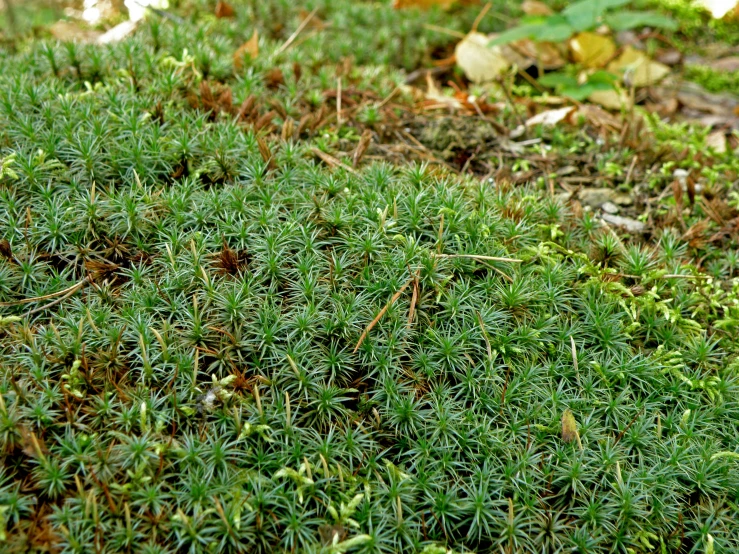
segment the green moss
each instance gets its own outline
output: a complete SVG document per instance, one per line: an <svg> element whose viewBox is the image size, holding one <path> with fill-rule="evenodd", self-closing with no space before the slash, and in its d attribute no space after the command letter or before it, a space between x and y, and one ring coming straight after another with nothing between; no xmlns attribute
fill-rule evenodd
<svg viewBox="0 0 739 554"><path fill-rule="evenodd" d="M329 168L314 154L321 141L357 141L353 120L340 127L329 121L297 131L302 115L335 112L333 65L351 41L340 33L312 36L300 47L275 56L287 30L272 37L264 26L261 57L235 73L231 54L253 30L247 14L233 22L206 20L204 27L153 20L124 44L102 47L29 42L17 55L4 54L0 88L0 391L0 517L6 530L0 550L40 550L39 522L49 526L48 541L61 551L210 552L431 552L440 546L482 552L596 552L701 549L712 539L718 552L737 550L735 445L737 437L736 291L694 276L688 244L676 233L665 231L653 246L624 242L587 215L580 219L536 189L462 177L430 165L365 162L359 169ZM366 92L378 103L397 87L403 75L375 64L418 55L417 45L398 51L374 41L348 75L345 102ZM374 13L398 24L402 16L378 5L351 3L321 13L339 29L368 29ZM297 15L276 1L259 8L296 28ZM560 422L570 409L580 441L563 441ZM238 121L239 105L253 94L253 111ZM271 124L256 130L256 122L274 109ZM582 134L583 149L596 149L596 140ZM620 163L630 156L615 153L603 163ZM562 148L572 137L556 136L552 144Z"/></svg>
<svg viewBox="0 0 739 554"><path fill-rule="evenodd" d="M685 78L698 84L710 92L717 93L721 93L739 90L739 71L728 72L726 71L717 71L707 67L688 65L685 72Z"/></svg>

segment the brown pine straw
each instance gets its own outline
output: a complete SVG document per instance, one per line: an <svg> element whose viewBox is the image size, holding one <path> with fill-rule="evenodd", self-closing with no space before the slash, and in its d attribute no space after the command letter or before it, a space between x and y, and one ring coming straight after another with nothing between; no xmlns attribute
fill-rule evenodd
<svg viewBox="0 0 739 554"><path fill-rule="evenodd" d="M412 276L392 297L372 321L366 328L360 337L357 344L352 353L356 353L372 329L379 321L410 284L414 282L415 276Z"/></svg>

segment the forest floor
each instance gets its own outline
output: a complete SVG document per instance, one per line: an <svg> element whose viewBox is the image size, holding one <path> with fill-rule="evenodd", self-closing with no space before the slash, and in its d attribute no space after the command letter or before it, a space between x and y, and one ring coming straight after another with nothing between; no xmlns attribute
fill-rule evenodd
<svg viewBox="0 0 739 554"><path fill-rule="evenodd" d="M720 19L687 2L601 0L426 6L437 2L280 1L236 2L185 0L148 10L133 24L119 7L103 6L97 23L84 22L81 6L17 2L2 14L0 94L0 549L4 552L543 552L706 553L739 551L739 167L739 24L732 13Z"/></svg>

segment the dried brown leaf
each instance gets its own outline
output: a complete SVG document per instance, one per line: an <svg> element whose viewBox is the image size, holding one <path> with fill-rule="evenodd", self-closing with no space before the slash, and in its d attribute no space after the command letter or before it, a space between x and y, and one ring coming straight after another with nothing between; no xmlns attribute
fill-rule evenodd
<svg viewBox="0 0 739 554"><path fill-rule="evenodd" d="M10 242L6 239L2 239L0 242L0 256L8 260L13 260L13 255L12 250Z"/></svg>
<svg viewBox="0 0 739 554"><path fill-rule="evenodd" d="M595 105L582 104L578 108L576 114L583 117L588 123L599 129L603 129L611 132L620 131L622 128L622 120L614 116L610 113Z"/></svg>
<svg viewBox="0 0 739 554"><path fill-rule="evenodd" d="M573 106L566 106L568 107L544 111L528 119L525 123L526 127L530 127L538 125L549 126L554 126L567 120L571 114L575 112L576 108Z"/></svg>
<svg viewBox="0 0 739 554"><path fill-rule="evenodd" d="M224 238L222 250L216 256L215 264L219 274L223 274L238 275L241 270L246 267L248 258L245 250L236 251L229 246Z"/></svg>
<svg viewBox="0 0 739 554"><path fill-rule="evenodd" d="M514 63L521 69L526 69L529 67L536 65L546 70L552 70L560 68L564 66L566 61L556 44L549 42L538 42L528 39L522 39L502 47L502 52L504 56L509 62Z"/></svg>
<svg viewBox="0 0 739 554"><path fill-rule="evenodd" d="M215 10L215 16L218 18L232 18L236 16L236 12L234 8L228 3L222 0L219 0L216 5Z"/></svg>
<svg viewBox="0 0 739 554"><path fill-rule="evenodd" d="M250 39L241 45L235 52L233 56L233 60L234 66L237 71L242 71L244 64L244 57L247 53L253 61L259 54L258 39L258 31L255 29Z"/></svg>
<svg viewBox="0 0 739 554"><path fill-rule="evenodd" d="M267 163L270 169L274 169L276 167L271 150L266 142L262 136L257 136L257 142L259 151L261 156L265 163Z"/></svg>
<svg viewBox="0 0 739 554"><path fill-rule="evenodd" d="M285 84L283 72L278 68L274 68L269 70L265 76L265 83L268 88L273 89Z"/></svg>
<svg viewBox="0 0 739 554"><path fill-rule="evenodd" d="M245 99L240 107L236 117L238 121L248 120L252 115L256 103L256 99L254 95L251 95Z"/></svg>
<svg viewBox="0 0 739 554"><path fill-rule="evenodd" d="M424 96L426 100L431 102L426 104L426 108L445 107L455 110L464 107L459 100L452 96L445 95L438 86L437 86L430 73L426 73L427 90Z"/></svg>
<svg viewBox="0 0 739 554"><path fill-rule="evenodd" d="M510 63L505 57L502 49L498 46L488 46L490 39L486 35L476 32L472 32L456 45L455 51L456 63L463 71L469 80L475 83L479 83L493 81L509 68Z"/></svg>
<svg viewBox="0 0 739 554"><path fill-rule="evenodd" d="M722 130L718 130L710 133L706 138L706 146L713 149L717 153L725 153L727 149L727 138L725 132Z"/></svg>
<svg viewBox="0 0 739 554"><path fill-rule="evenodd" d="M611 110L630 109L632 102L631 98L624 90L605 90L592 93L588 98L589 101Z"/></svg>
<svg viewBox="0 0 739 554"><path fill-rule="evenodd" d="M283 123L280 136L283 141L286 141L294 137L295 126L293 118L286 118Z"/></svg>
<svg viewBox="0 0 739 554"><path fill-rule="evenodd" d="M616 52L616 45L611 37L605 36L590 32L581 32L573 37L568 44L574 61L588 68L596 68L605 66L614 56Z"/></svg>

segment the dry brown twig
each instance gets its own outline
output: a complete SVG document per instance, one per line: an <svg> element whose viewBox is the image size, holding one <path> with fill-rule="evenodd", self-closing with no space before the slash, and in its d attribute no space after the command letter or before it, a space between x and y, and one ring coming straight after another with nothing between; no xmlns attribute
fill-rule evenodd
<svg viewBox="0 0 739 554"><path fill-rule="evenodd" d="M352 353L356 353L372 329L381 319L387 311L414 280L415 277L411 277L391 298L367 327L363 332L358 341Z"/></svg>
<svg viewBox="0 0 739 554"><path fill-rule="evenodd" d="M316 14L319 8L315 8L300 24L294 32L279 49L275 52L275 56L278 56L289 48L296 39L309 23Z"/></svg>
<svg viewBox="0 0 739 554"><path fill-rule="evenodd" d="M412 324L415 313L415 310L419 294L419 271L413 274L413 289L411 301L409 309L409 313L407 326L409 329ZM409 266L409 273L411 272Z"/></svg>
<svg viewBox="0 0 739 554"><path fill-rule="evenodd" d="M88 276L75 284L65 289L41 296L8 302L0 302L0 306L7 307L31 303L56 297L60 295L64 295L62 299L72 294L91 280L91 276Z"/></svg>
<svg viewBox="0 0 739 554"><path fill-rule="evenodd" d="M311 152L327 164L332 167L340 167L356 175L356 171L351 167L345 164L335 157L320 150L320 149L314 147L311 148Z"/></svg>
<svg viewBox="0 0 739 554"><path fill-rule="evenodd" d="M520 259L501 257L487 256L483 255L463 254L452 254L432 253L432 257L445 258L461 258L479 260L498 262L517 263L523 263L524 260Z"/></svg>

